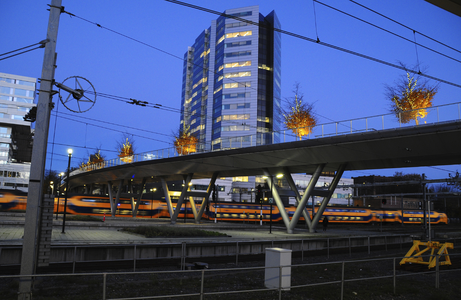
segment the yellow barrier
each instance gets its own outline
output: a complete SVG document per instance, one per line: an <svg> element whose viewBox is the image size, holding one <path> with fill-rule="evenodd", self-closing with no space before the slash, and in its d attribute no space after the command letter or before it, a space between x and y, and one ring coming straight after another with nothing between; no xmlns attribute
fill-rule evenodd
<svg viewBox="0 0 461 300"><path fill-rule="evenodd" d="M436 255L440 257L439 259L439 265L451 265L451 262L448 253L447 249L454 249L453 243L442 243L434 241L422 242L418 240L414 240L413 245L402 260L400 261L400 265L407 263L412 263L429 265L428 266L429 269L436 266L436 257L433 253L438 249L437 253ZM421 255L429 250L432 250L428 261L424 261ZM420 246L427 246L422 251L420 248ZM442 257L446 259L444 261L440 261Z"/></svg>

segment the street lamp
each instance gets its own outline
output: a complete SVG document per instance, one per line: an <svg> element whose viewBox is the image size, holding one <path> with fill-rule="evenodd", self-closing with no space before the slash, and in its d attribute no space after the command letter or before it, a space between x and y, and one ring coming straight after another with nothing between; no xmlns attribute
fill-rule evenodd
<svg viewBox="0 0 461 300"><path fill-rule="evenodd" d="M60 191L60 187L62 182L62 178L64 174L62 171L59 175L59 181L57 187L57 207L56 216L56 220L58 220L59 210L59 204L60 198L59 200Z"/></svg>
<svg viewBox="0 0 461 300"><path fill-rule="evenodd" d="M69 179L70 167L71 159L73 150L70 148L67 150L69 159L68 160L67 176L66 181L66 188L65 199L63 215L62 233L65 233L65 226L66 212L67 202L69 186L70 177Z"/></svg>
<svg viewBox="0 0 461 300"><path fill-rule="evenodd" d="M274 180L274 175L270 174L272 175L269 175L271 180L270 179L271 183L270 189L271 191L271 198L269 199L270 209L270 233L272 233L272 207L274 199L273 192L273 187L275 183ZM277 174L276 177L278 179L282 178L283 176L283 174ZM263 176L264 179L266 179L269 177L267 176Z"/></svg>

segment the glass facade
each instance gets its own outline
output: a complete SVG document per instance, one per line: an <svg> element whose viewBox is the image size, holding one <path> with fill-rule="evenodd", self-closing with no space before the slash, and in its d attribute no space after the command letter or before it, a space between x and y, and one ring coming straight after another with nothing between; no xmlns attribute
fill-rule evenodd
<svg viewBox="0 0 461 300"><path fill-rule="evenodd" d="M278 141L278 136L271 133L280 129L281 119L274 113L279 111L281 92L281 34L272 29L282 27L274 11L266 16L260 14L258 5L241 8L226 10L225 14L249 20L251 23L222 16L211 22L211 26L200 34L184 55L180 130L187 128L198 138L199 144L196 150L204 149L208 150L248 146L256 143L260 145L270 144ZM246 182L249 189L254 188L254 178Z"/></svg>
<svg viewBox="0 0 461 300"><path fill-rule="evenodd" d="M20 189L27 192L29 179L32 148L32 142L31 123L24 120L24 116L28 113L31 108L35 106L34 102L34 98L36 90L36 79L33 78L3 73L0 73L0 188L13 189Z"/></svg>

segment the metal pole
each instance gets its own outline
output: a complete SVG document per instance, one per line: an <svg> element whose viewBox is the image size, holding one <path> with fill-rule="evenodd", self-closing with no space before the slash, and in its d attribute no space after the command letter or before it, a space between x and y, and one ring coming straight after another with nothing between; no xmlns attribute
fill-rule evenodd
<svg viewBox="0 0 461 300"><path fill-rule="evenodd" d="M431 207L430 196L427 202L428 212L428 220L429 234L428 232L429 241L431 241L431 215L430 217L431 211Z"/></svg>
<svg viewBox="0 0 461 300"><path fill-rule="evenodd" d="M204 274L205 270L202 270L201 273L201 283L200 298L201 300L203 299L204 287L204 281L205 277Z"/></svg>
<svg viewBox="0 0 461 300"><path fill-rule="evenodd" d="M57 207L56 216L56 220L58 220L59 212L59 204L60 198L59 200L60 192L60 186L62 182L62 173L60 173L59 176L59 181L57 191Z"/></svg>
<svg viewBox="0 0 461 300"><path fill-rule="evenodd" d="M103 300L106 300L106 289L107 277L107 273L104 273L103 276Z"/></svg>
<svg viewBox="0 0 461 300"><path fill-rule="evenodd" d="M341 295L340 299L342 300L344 295L344 279L345 279L344 275L345 271L345 263L343 260L342 265L341 282Z"/></svg>
<svg viewBox="0 0 461 300"><path fill-rule="evenodd" d="M273 190L274 180L273 175L269 175L271 176L271 197L269 205L270 203L270 234L273 232L271 232L272 230L272 208L273 194Z"/></svg>
<svg viewBox="0 0 461 300"><path fill-rule="evenodd" d="M426 212L427 208L426 195L426 183L422 183L423 193L423 225L424 237L427 238L427 219ZM425 174L423 172L422 176L422 180L426 179L425 178Z"/></svg>
<svg viewBox="0 0 461 300"><path fill-rule="evenodd" d="M404 209L403 198L403 194L401 194L401 205L402 217L402 221L401 225L403 228L404 224Z"/></svg>
<svg viewBox="0 0 461 300"><path fill-rule="evenodd" d="M70 170L70 166L72 154L72 149L68 149L68 153L69 155L67 172L66 185L65 201L64 205L63 218L62 229L62 233L65 233L65 227L66 215L66 211L68 195L69 186L70 176L69 178Z"/></svg>
<svg viewBox="0 0 461 300"><path fill-rule="evenodd" d="M395 295L396 292L396 258L393 258L393 291Z"/></svg>
<svg viewBox="0 0 461 300"><path fill-rule="evenodd" d="M50 11L47 32L47 41L45 48L40 82L39 97L37 105L37 115L34 136L34 143L32 153L29 187L25 222L20 275L33 275L35 271L39 242L37 238L41 223L40 208L42 201L43 192L42 187L45 167L49 127L52 93L52 88L54 77L56 58L56 45L61 9L62 0L51 0ZM21 277L19 286L18 299L23 300L32 298L32 277Z"/></svg>

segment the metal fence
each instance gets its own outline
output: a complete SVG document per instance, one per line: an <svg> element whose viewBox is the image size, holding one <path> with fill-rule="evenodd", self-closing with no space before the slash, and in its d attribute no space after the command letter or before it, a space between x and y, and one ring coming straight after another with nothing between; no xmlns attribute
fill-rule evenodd
<svg viewBox="0 0 461 300"><path fill-rule="evenodd" d="M313 253L325 255L328 260L333 252L349 253L352 257L352 253L363 252L370 254L375 250L387 250L391 248L402 248L411 245L412 239L407 233L400 235L383 235L361 236L329 238L303 239L266 240L204 243L200 242L189 242L160 244L84 245L62 246L56 245L51 247L50 266L71 267L73 273L77 272L80 265L99 264L106 262L110 262L128 267L132 265L135 272L139 265L161 261L167 261L171 264L179 263L181 268L185 270L185 262L189 261L219 258L237 265L246 256L256 256L265 254L265 248L272 248L276 247L289 249L303 261ZM21 247L13 247L0 247L0 267L9 267L20 264Z"/></svg>
<svg viewBox="0 0 461 300"><path fill-rule="evenodd" d="M327 123L316 125L305 139L312 139L335 136L399 128L430 125L461 119L461 102L437 106L425 109L428 113L426 117L420 121L420 125L415 125L414 121L403 123L402 118L394 113L372 116L361 118ZM295 133L297 131L292 129L273 132L259 133L255 135L248 135L237 137L224 137L217 141L197 145L197 151L189 154L203 153L270 144L291 142L299 140ZM179 156L177 148L172 147L135 154L131 157L129 163L119 158L110 159L101 163L93 164L81 168L72 172L71 175L75 175L80 173L108 167L116 166L124 164Z"/></svg>
<svg viewBox="0 0 461 300"><path fill-rule="evenodd" d="M432 270L414 272L398 269L397 265L403 257L395 257L371 259L301 264L294 264L271 267L278 269L278 288L266 288L263 275L269 267L259 267L191 270L183 271L160 271L93 273L38 275L32 275L39 283L35 286L48 291L46 295L50 296L50 290L54 289L59 297L59 291L64 291L62 283L66 283L74 289L78 288L75 281L82 285L82 298L89 299L84 296L84 290L91 286L91 278L96 278L101 289L97 290L92 289L91 299L115 300L132 299L161 299L183 297L194 297L191 299L211 299L216 296L251 294L258 298L273 299L290 299L293 294L302 292L307 288L326 286L329 294L336 298L344 299L345 291L355 283L373 280L380 280L380 285L388 285L395 295L398 286L397 279L410 276L418 278L426 275L426 281L432 281L435 289L441 288L440 282L441 275L460 271L461 269L440 269L440 260L443 255L418 256L426 258L436 257L436 267ZM123 287L122 281L135 282L141 279L149 279L143 290L131 290ZM288 287L282 285L282 278L289 268L290 283ZM3 280L7 278L15 278L23 280L28 280L23 276L0 276ZM357 273L358 269L366 266L370 268L364 273ZM40 299L40 291L34 294L34 299ZM182 288L178 287L184 282L188 282ZM459 254L451 254L452 257L459 257ZM389 280L384 283L383 279Z"/></svg>

